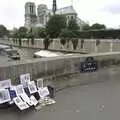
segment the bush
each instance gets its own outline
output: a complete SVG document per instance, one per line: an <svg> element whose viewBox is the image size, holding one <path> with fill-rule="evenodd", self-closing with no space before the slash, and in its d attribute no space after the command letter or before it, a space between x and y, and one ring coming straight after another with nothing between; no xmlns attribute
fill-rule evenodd
<svg viewBox="0 0 120 120"><path fill-rule="evenodd" d="M71 31L67 29L63 29L60 34L59 37L66 38L76 38L76 35Z"/></svg>

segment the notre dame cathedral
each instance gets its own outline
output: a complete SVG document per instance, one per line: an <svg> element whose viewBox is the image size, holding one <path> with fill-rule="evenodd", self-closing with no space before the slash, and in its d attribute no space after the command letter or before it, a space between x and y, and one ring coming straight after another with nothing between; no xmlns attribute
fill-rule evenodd
<svg viewBox="0 0 120 120"><path fill-rule="evenodd" d="M55 14L64 15L66 16L67 22L72 19L76 19L78 23L78 24L80 27L81 30L82 28L82 27L85 23L85 22L81 20L81 19L77 17L77 14L73 7L74 6L68 6L63 8L57 9L56 0L53 0L53 5L52 10L47 8L48 7L44 4L41 4L37 6L37 8L36 10L36 6L34 2L27 2L25 5L25 27L29 29L29 28L34 27L45 27L45 26L48 21L50 17L51 16ZM37 10L37 12L35 11Z"/></svg>

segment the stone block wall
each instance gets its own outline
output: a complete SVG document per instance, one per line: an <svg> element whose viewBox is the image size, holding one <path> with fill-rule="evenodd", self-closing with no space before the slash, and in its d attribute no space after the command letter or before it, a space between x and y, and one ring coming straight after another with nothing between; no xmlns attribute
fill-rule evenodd
<svg viewBox="0 0 120 120"><path fill-rule="evenodd" d="M11 79L14 84L19 83L19 77L21 74L30 73L32 81L33 80L43 77L47 78L49 78L45 80L45 83L48 84L48 83L53 85L59 89L64 87L64 86L77 84L77 83L82 84L88 81L75 80L71 81L70 82L68 78L66 81L62 80L62 78L61 76L65 75L69 75L75 73L83 75L84 74L80 72L80 68L81 62L85 61L86 58L90 56L91 56L96 60L98 61L98 68L100 69L104 67L108 67L112 65L119 65L120 63L120 52L115 52L117 53L103 53L87 55L79 55L65 56L53 58L44 58L26 61L10 62L0 66L0 80ZM51 79L57 77L58 75L61 79L61 83L60 81L56 81L56 79ZM89 82L90 84L90 81L93 82L92 78Z"/></svg>

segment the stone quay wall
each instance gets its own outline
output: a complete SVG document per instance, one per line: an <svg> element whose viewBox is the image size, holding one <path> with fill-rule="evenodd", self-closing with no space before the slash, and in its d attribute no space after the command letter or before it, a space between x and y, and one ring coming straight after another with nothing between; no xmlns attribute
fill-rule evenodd
<svg viewBox="0 0 120 120"><path fill-rule="evenodd" d="M82 42L81 44L82 39L79 39L78 41L78 45L75 51L73 48L73 46L71 41L65 45L63 46L62 44L61 46L60 39L53 39L53 42L50 44L49 49L52 50L70 51L74 52L93 53L97 53L112 52L116 52L120 51L120 41L119 39L83 39L84 41L82 49L81 46ZM34 45L32 45L30 39L28 42L28 39L22 39L21 47L22 45L22 47L35 48L39 48L44 49L43 39L35 39L34 41ZM18 39L16 42L14 39L14 42L12 38L11 40L10 38L9 43L10 44L14 46L19 46L19 43ZM99 40L99 44L97 44L97 41ZM0 42L1 44L1 40Z"/></svg>
<svg viewBox="0 0 120 120"><path fill-rule="evenodd" d="M88 55L79 55L81 54L69 56L64 56L53 58L44 58L32 60L20 61L12 62L12 61L0 66L0 80L11 79L14 84L19 83L19 76L22 74L26 73L30 73L32 81L33 80L43 77L43 78L47 78L45 81L46 84L51 84L55 86L57 90L58 89L61 89L67 86L71 85L88 83L92 82L92 80L86 81L81 80L83 79L70 81L68 80L70 79L63 81L61 76L64 75L69 75L75 73L83 75L81 74L84 74L80 72L80 68L81 62L85 61L87 57L92 57L96 60L98 61L98 69L100 69L104 67L108 67L112 65L116 65L120 64L120 52L112 52L110 53L99 53ZM54 78L57 76L61 77L61 80L57 81L56 79L51 79ZM97 79L96 80L97 82Z"/></svg>

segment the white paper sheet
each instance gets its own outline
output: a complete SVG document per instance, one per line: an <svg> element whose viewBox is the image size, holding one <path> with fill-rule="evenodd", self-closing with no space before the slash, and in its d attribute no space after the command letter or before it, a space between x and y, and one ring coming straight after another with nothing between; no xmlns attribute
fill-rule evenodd
<svg viewBox="0 0 120 120"><path fill-rule="evenodd" d="M11 100L9 92L7 89L0 89L0 104L7 103L5 102L10 102Z"/></svg>
<svg viewBox="0 0 120 120"><path fill-rule="evenodd" d="M42 79L37 79L37 87L38 89L45 86L43 84L43 79L41 78Z"/></svg>
<svg viewBox="0 0 120 120"><path fill-rule="evenodd" d="M10 79L6 80L0 81L0 86L1 90L3 88L10 88L11 86L11 80Z"/></svg>
<svg viewBox="0 0 120 120"><path fill-rule="evenodd" d="M34 96L32 95L30 98L30 99L34 106L35 106L39 103L38 102Z"/></svg>
<svg viewBox="0 0 120 120"><path fill-rule="evenodd" d="M36 93L37 91L37 89L34 81L32 81L28 83L28 87L30 94Z"/></svg>
<svg viewBox="0 0 120 120"><path fill-rule="evenodd" d="M27 95L26 93L22 94L20 96L24 102L28 103L28 105L33 106L33 104L30 99Z"/></svg>
<svg viewBox="0 0 120 120"><path fill-rule="evenodd" d="M25 87L27 87L27 83L30 82L30 74L28 73L26 74L24 74L20 75L20 83Z"/></svg>
<svg viewBox="0 0 120 120"><path fill-rule="evenodd" d="M49 96L49 91L47 87L42 87L44 88L39 88L38 92L41 98L44 99L48 94Z"/></svg>
<svg viewBox="0 0 120 120"><path fill-rule="evenodd" d="M15 89L17 96L21 96L20 95L25 93L23 86L24 85L18 85L14 87L16 88Z"/></svg>
<svg viewBox="0 0 120 120"><path fill-rule="evenodd" d="M14 102L20 110L24 110L28 108L29 108L29 107L26 102L25 102L19 97L17 97L13 99Z"/></svg>

